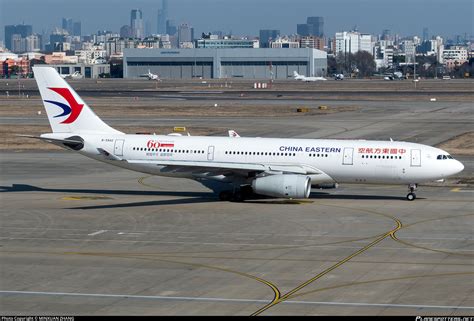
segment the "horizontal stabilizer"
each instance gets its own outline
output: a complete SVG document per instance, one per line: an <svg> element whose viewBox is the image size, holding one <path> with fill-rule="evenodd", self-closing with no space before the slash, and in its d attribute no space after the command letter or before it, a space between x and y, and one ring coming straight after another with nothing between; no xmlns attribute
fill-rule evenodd
<svg viewBox="0 0 474 321"><path fill-rule="evenodd" d="M122 161L123 159L116 156L112 153L109 152L102 148L97 148L97 149L101 155L102 155L107 159L109 160Z"/></svg>

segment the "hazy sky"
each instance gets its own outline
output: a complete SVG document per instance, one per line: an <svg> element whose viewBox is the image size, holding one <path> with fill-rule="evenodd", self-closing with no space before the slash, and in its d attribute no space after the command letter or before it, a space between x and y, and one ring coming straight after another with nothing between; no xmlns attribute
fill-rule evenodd
<svg viewBox="0 0 474 321"><path fill-rule="evenodd" d="M422 27L428 27L430 35L436 34L447 36L473 34L474 0L469 0L169 0L169 18L174 19L177 24L185 22L193 26L197 36L202 32L219 30L239 35L257 35L260 28L280 29L283 34L296 33L296 23L306 23L306 16L323 16L325 20L324 30L326 35L333 36L336 31L350 30L355 26L362 32L380 34L383 29L390 29L392 34L409 35L422 35ZM61 26L61 17L69 17L82 22L82 34L90 34L102 29L118 32L121 26L130 23L130 9L135 8L142 9L145 22L149 21L152 32L156 32L157 10L161 4L161 0L139 0L135 1L117 0L0 0L0 39L4 38L4 25L24 23L33 25L33 31L39 33L50 30L55 26Z"/></svg>

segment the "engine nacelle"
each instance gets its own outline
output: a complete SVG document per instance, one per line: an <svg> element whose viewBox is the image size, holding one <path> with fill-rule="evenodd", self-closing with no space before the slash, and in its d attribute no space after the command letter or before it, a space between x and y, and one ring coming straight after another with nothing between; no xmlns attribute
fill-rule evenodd
<svg viewBox="0 0 474 321"><path fill-rule="evenodd" d="M309 176L292 174L281 174L279 175L274 175L263 177L259 177L252 181L252 187L254 192L258 194L275 197L294 198L308 198L311 191L311 180Z"/></svg>

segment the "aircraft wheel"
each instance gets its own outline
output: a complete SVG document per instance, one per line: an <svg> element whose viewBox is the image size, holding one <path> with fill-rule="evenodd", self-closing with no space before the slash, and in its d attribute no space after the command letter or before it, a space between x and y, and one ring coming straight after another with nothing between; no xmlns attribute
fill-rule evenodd
<svg viewBox="0 0 474 321"><path fill-rule="evenodd" d="M233 194L232 201L236 202L240 202L244 201L244 196L242 192L238 191L237 191Z"/></svg>
<svg viewBox="0 0 474 321"><path fill-rule="evenodd" d="M219 200L224 201L228 201L232 199L233 195L231 191L223 191L219 193Z"/></svg>
<svg viewBox="0 0 474 321"><path fill-rule="evenodd" d="M412 201L416 199L416 194L414 193L408 193L406 197L408 201Z"/></svg>

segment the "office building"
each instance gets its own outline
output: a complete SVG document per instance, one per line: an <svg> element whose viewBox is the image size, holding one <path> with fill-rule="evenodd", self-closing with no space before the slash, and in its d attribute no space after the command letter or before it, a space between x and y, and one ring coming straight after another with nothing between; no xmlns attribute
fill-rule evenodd
<svg viewBox="0 0 474 321"><path fill-rule="evenodd" d="M307 20L307 24L311 26L311 33L310 35L321 37L323 37L324 33L324 18L322 17L308 17Z"/></svg>
<svg viewBox="0 0 474 321"><path fill-rule="evenodd" d="M299 41L296 41L292 39L290 39L286 37L280 37L270 42L270 47L273 48L298 48L301 46L300 45Z"/></svg>
<svg viewBox="0 0 474 321"><path fill-rule="evenodd" d="M324 35L324 18L322 17L308 17L307 20L306 24L297 24L297 34L301 36L310 36L323 37Z"/></svg>
<svg viewBox="0 0 474 321"><path fill-rule="evenodd" d="M325 38L321 37L313 36L304 36L299 38L300 48L312 48L320 50L324 50L325 48L325 42L326 42Z"/></svg>
<svg viewBox="0 0 474 321"><path fill-rule="evenodd" d="M21 24L23 25L7 25L4 27L5 37L5 42L4 44L7 49L13 50L13 46L12 39L13 35L18 35L22 38L26 38L27 36L32 35L32 27L31 25L27 25ZM16 44L18 44L18 37L19 36L15 37Z"/></svg>
<svg viewBox="0 0 474 321"><path fill-rule="evenodd" d="M73 23L73 30L72 35L77 36L82 36L81 23L82 22L78 21Z"/></svg>
<svg viewBox="0 0 474 321"><path fill-rule="evenodd" d="M135 9L131 11L131 20L130 25L131 29L132 37L140 39L144 37L144 28L142 12L140 9Z"/></svg>
<svg viewBox="0 0 474 321"><path fill-rule="evenodd" d="M372 36L367 34L362 34L358 32L352 31L350 32L337 32L335 35L335 54L346 54L351 53L353 54L359 51L366 51L373 55L373 45Z"/></svg>
<svg viewBox="0 0 474 321"><path fill-rule="evenodd" d="M178 43L180 48L191 48L195 45L193 44L194 36L194 28L184 23L184 24L179 25L177 33L178 37Z"/></svg>
<svg viewBox="0 0 474 321"><path fill-rule="evenodd" d="M128 38L132 37L132 31L130 26L128 25L123 25L120 29L120 37L124 38Z"/></svg>
<svg viewBox="0 0 474 321"><path fill-rule="evenodd" d="M161 35L167 33L168 10L168 0L162 0L161 3L161 7L158 11L157 20L157 33Z"/></svg>
<svg viewBox="0 0 474 321"><path fill-rule="evenodd" d="M65 32L66 30L68 34L71 35L73 34L73 22L72 18L62 18L62 28Z"/></svg>
<svg viewBox="0 0 474 321"><path fill-rule="evenodd" d="M174 20L167 20L166 23L166 31L165 33L171 36L172 36L176 35L177 31L177 28L175 23Z"/></svg>
<svg viewBox="0 0 474 321"><path fill-rule="evenodd" d="M262 48L269 48L270 46L270 42L277 39L280 35L280 30L272 29L262 29L264 30L260 30L259 35L260 42L259 47Z"/></svg>

